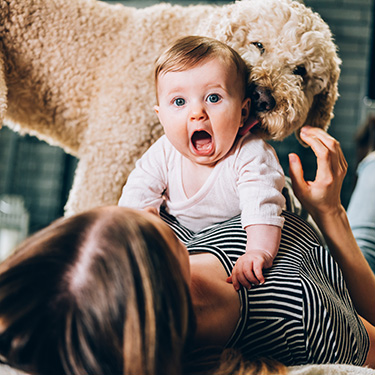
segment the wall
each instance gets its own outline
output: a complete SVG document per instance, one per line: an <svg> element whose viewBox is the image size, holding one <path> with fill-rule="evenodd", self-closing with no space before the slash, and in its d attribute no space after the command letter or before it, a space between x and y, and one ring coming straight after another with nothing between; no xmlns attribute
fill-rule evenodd
<svg viewBox="0 0 375 375"><path fill-rule="evenodd" d="M345 206L349 199L355 174L355 145L353 140L357 127L363 120L369 111L375 111L374 106L365 106L363 101L368 83L369 59L372 21L374 17L374 0L306 0L306 4L318 12L331 27L339 49L339 54L343 61L341 78L339 84L340 96L335 109L335 117L329 130L332 135L339 139L349 163L348 175L344 183L342 198ZM30 230L34 231L46 225L51 221L62 214L64 205L70 186L76 160L66 155L58 148L49 146L33 137L26 136L22 137L4 127L0 132L0 194L5 192L19 194L25 197L26 206L31 214L30 221ZM315 163L310 150L302 148L292 135L282 143L274 143L285 171L288 171L287 155L291 150L298 153L303 159L307 177L313 179L315 172ZM123 1L130 6L148 6L157 1ZM200 1L170 1L170 2L186 4ZM229 1L206 1L210 3L224 4Z"/></svg>
<svg viewBox="0 0 375 375"><path fill-rule="evenodd" d="M0 132L0 194L14 194L22 196L25 201L26 210L30 213L30 231L32 232L44 226L63 214L63 202L66 198L63 193L66 167L64 162L68 157L62 150L56 147L52 147L45 143L38 140L34 137L26 136L22 137L5 127Z"/></svg>

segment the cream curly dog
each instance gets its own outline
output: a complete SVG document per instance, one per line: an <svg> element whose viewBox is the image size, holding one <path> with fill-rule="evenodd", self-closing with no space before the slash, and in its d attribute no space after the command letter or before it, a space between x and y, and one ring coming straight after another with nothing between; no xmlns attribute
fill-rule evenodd
<svg viewBox="0 0 375 375"><path fill-rule="evenodd" d="M153 75L153 65L157 56L173 39L189 34L211 36L228 43L240 53L252 67L251 80L254 84L253 99L259 124L269 138L281 140L306 123L324 128L329 125L337 95L337 85L340 63L330 30L320 17L302 4L289 0L242 0L223 6L200 5L185 7L161 4L142 9L108 4L94 0L0 0L0 121L21 132L35 135L51 144L60 146L80 159L67 206L68 214L104 204L116 204L127 176L142 153L161 135L162 131L153 110L155 102Z"/></svg>

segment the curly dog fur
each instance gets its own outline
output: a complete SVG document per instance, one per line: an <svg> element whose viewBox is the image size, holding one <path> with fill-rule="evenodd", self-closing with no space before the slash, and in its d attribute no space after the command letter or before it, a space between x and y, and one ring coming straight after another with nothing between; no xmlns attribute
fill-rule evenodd
<svg viewBox="0 0 375 375"><path fill-rule="evenodd" d="M337 83L340 71L340 61L328 26L318 15L297 1L287 0L242 0L223 6L200 5L184 7L161 4L142 9L108 4L94 0L0 0L0 121L20 132L35 135L51 144L60 146L80 159L66 209L68 214L104 204L116 204L127 176L142 153L163 133L153 110L154 100L153 63L161 51L175 38L190 34L211 36L226 42L237 50L251 66L251 81L255 84L254 103L266 96L273 103L257 107L257 117L267 138L281 140L293 132L297 132L306 123L326 129L333 115L333 107L337 98Z"/></svg>

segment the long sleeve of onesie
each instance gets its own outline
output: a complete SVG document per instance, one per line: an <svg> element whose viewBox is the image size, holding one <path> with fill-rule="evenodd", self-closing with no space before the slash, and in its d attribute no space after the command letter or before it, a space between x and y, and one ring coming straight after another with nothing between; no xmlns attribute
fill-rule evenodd
<svg viewBox="0 0 375 375"><path fill-rule="evenodd" d="M273 225L282 227L284 220L281 216L282 209L285 205L285 199L282 194L282 190L285 183L285 176L276 154L273 148L269 144L258 138L251 135L241 140L234 167L236 169L237 183L242 222L244 228L250 225L261 224Z"/></svg>
<svg viewBox="0 0 375 375"><path fill-rule="evenodd" d="M118 205L132 208L141 209L148 207L154 207L159 209L163 201L163 194L167 186L167 165L165 149L164 145L165 141L165 137L162 137L156 141L136 163L135 169L129 174L127 182L123 188L121 196Z"/></svg>

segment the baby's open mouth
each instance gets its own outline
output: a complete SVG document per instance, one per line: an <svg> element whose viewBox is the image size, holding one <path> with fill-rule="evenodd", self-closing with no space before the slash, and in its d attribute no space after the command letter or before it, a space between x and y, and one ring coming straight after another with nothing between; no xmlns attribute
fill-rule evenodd
<svg viewBox="0 0 375 375"><path fill-rule="evenodd" d="M206 154L210 152L212 150L213 144L211 135L205 131L195 131L192 136L191 139L192 144L197 153L202 154Z"/></svg>

